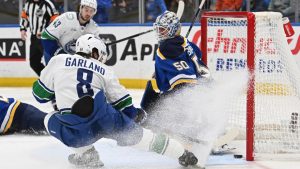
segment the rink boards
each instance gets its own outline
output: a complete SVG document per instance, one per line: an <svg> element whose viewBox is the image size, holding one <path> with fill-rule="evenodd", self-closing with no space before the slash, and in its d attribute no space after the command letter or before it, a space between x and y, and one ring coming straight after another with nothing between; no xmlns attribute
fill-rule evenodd
<svg viewBox="0 0 300 169"><path fill-rule="evenodd" d="M154 54L158 46L157 43L154 32L151 32L133 39L118 43L116 45L110 46L110 51L112 51L109 57L108 65L115 71L121 82L123 84L127 87L134 88L143 88L148 78L150 79L154 71ZM0 86L31 86L33 82L37 77L31 69L29 65L29 50L30 42L29 37L26 42L25 42L20 39L19 27L16 25L0 25ZM117 40L142 32L152 29L152 25L144 25L128 24L126 25L107 25L98 27L102 31L101 38L108 43ZM300 64L300 27L294 24L295 34L293 37L287 39L291 50L296 59ZM196 24L193 28L189 36L189 40L194 42L200 47L200 26ZM182 34L185 35L187 30L188 30L189 24L185 24L182 29Z"/></svg>

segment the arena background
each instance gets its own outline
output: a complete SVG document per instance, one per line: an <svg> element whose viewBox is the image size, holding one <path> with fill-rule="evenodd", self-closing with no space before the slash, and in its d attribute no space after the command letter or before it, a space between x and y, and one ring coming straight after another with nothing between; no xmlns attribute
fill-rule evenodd
<svg viewBox="0 0 300 169"><path fill-rule="evenodd" d="M157 48L157 41L154 32L152 32L133 39L121 42L111 46L111 51L113 51L107 64L115 71L122 84L129 88L144 88L147 80L150 79L154 70L154 61L153 61L155 49ZM29 39L25 42L20 39L19 29L18 25L0 25L0 86L31 86L37 77L30 67L29 64L29 47L30 43ZM109 24L98 27L102 33L102 38L108 43L134 34L152 29L152 25L148 24ZM300 29L299 24L293 24L295 35L289 38L287 38L290 48L298 63L300 63ZM200 48L200 25L196 24L193 28L189 36L189 40L195 42ZM182 30L182 34L185 35L190 24L184 24Z"/></svg>
<svg viewBox="0 0 300 169"><path fill-rule="evenodd" d="M24 2L24 0L0 0L0 78L0 86L9 87L30 87L37 77L31 69L29 65L29 48L30 42L29 37L26 42L20 40L19 24L19 20ZM154 63L153 59L154 53L157 47L157 43L154 32L152 32L127 41L121 42L115 45L111 46L111 53L110 60L106 63L113 69L114 69L122 84L130 88L144 88L146 80L151 78L154 68ZM148 12L148 0L126 0L126 6L122 2L125 0L112 0L112 5L109 9L109 22L100 24L99 29L103 32L101 36L107 43L113 41L127 37L131 35L152 29L153 20L147 20ZM198 8L201 0L184 0L185 6L181 22L183 22L182 35L185 35ZM293 24L296 34L287 40L293 53L298 63L299 57L300 43L299 11L296 9L294 18L290 20ZM53 0L60 13L68 11L77 11L78 9L80 0ZM188 39L196 43L200 47L200 34L199 15ZM250 11L257 10L255 5L252 0L245 0L242 6L239 10L244 11ZM216 0L206 0L201 12L206 11L214 11ZM176 11L178 7L178 2L173 0L164 0L168 10ZM300 2L296 1L295 8L300 10Z"/></svg>

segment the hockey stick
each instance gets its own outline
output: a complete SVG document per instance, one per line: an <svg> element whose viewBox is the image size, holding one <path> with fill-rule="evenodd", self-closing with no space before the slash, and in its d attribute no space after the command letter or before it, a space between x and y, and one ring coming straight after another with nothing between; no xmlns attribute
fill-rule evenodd
<svg viewBox="0 0 300 169"><path fill-rule="evenodd" d="M193 26L195 22L195 21L199 14L206 0L202 0L196 13L195 14L191 24L185 37L188 38L188 37Z"/></svg>
<svg viewBox="0 0 300 169"><path fill-rule="evenodd" d="M155 132L160 133L165 133L187 145L192 144L190 143L202 144L206 144L206 141L189 136L184 133L180 132L175 132L163 126L157 124L149 123L146 123L142 124L142 127L147 128ZM213 145L213 148L217 148L229 143L235 139L239 134L239 130L236 128L231 128L221 135L216 139Z"/></svg>
<svg viewBox="0 0 300 169"><path fill-rule="evenodd" d="M133 35L130 36L125 38L114 41L106 44L107 46L115 44L123 41L128 40L141 35L146 34L150 32L154 31L154 29L153 29L143 32Z"/></svg>
<svg viewBox="0 0 300 169"><path fill-rule="evenodd" d="M176 14L179 19L180 20L183 14L185 5L183 0L181 0L178 2L178 6L177 13Z"/></svg>
<svg viewBox="0 0 300 169"><path fill-rule="evenodd" d="M122 39L117 40L113 42L108 43L106 44L107 46L111 45L127 40L134 38L138 36L140 36L151 32L155 30L153 29L145 31L144 32L138 33L134 35L132 35L128 37L126 37ZM184 7L185 5L183 0L180 0L178 3L178 8L176 14L179 19L181 19L182 15L184 11Z"/></svg>

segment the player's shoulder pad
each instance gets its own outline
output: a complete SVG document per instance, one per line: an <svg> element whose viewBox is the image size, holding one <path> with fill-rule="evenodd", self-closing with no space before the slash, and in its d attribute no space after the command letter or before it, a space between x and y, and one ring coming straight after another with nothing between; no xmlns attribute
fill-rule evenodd
<svg viewBox="0 0 300 169"><path fill-rule="evenodd" d="M59 19L65 21L66 22L70 21L77 20L77 13L75 12L66 12L62 14L59 16Z"/></svg>
<svg viewBox="0 0 300 169"><path fill-rule="evenodd" d="M98 27L98 25L92 18L89 22L89 24L87 26L93 29Z"/></svg>
<svg viewBox="0 0 300 169"><path fill-rule="evenodd" d="M97 25L97 23L92 19L90 19L90 23Z"/></svg>
<svg viewBox="0 0 300 169"><path fill-rule="evenodd" d="M56 56L51 58L48 64L49 66L50 62L53 64L55 63L53 62L58 62L58 63L63 61L66 57L71 56L68 54L60 54L56 55Z"/></svg>

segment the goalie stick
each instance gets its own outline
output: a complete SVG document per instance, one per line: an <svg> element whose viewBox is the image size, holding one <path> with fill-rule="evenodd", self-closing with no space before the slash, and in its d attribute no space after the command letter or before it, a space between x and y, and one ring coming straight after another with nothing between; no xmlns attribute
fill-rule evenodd
<svg viewBox="0 0 300 169"><path fill-rule="evenodd" d="M187 146L192 143L203 144L207 144L207 142L206 141L195 138L192 138L192 137L185 134L186 133L181 133L175 132L165 127L160 126L156 124L150 123L151 124L144 123L146 124L142 124L143 127L148 128L155 132L160 132L165 133L178 140L179 140ZM234 140L239 134L239 129L237 128L230 128L223 133L223 135L218 136L218 137L215 141L212 148L215 149L217 149L222 146Z"/></svg>
<svg viewBox="0 0 300 169"><path fill-rule="evenodd" d="M237 128L232 128L228 130L225 133L219 137L218 138L215 142L214 144L214 148L217 148L229 143L231 141L235 139L239 134L239 129Z"/></svg>
<svg viewBox="0 0 300 169"><path fill-rule="evenodd" d="M152 30L149 30L142 32L126 37L122 39L117 40L109 43L106 43L107 46L113 45L120 42L127 40L143 35L154 31L154 29L150 29ZM185 5L183 0L180 0L178 3L178 8L176 14L179 19L181 19L182 15L184 11L184 7Z"/></svg>
<svg viewBox="0 0 300 169"><path fill-rule="evenodd" d="M191 24L185 37L188 38L188 37L193 26L197 17L199 14L206 0L202 0L196 13L195 14Z"/></svg>

